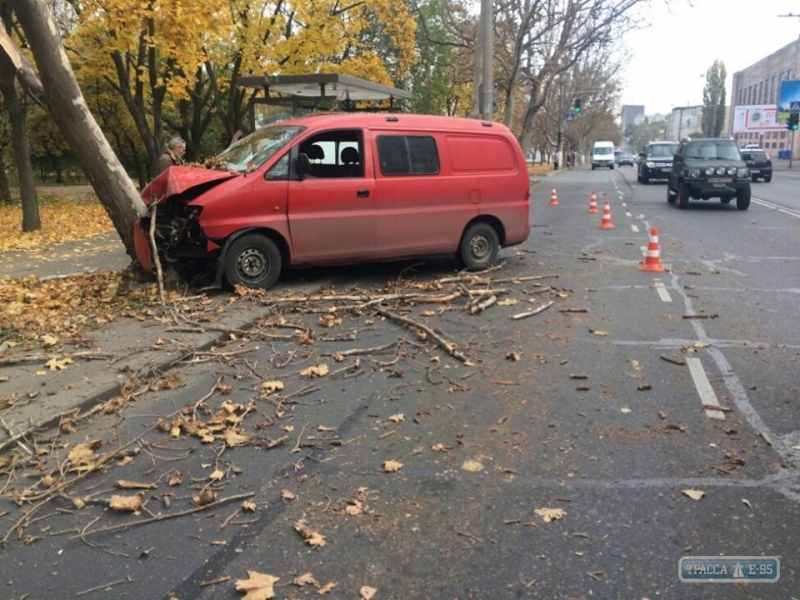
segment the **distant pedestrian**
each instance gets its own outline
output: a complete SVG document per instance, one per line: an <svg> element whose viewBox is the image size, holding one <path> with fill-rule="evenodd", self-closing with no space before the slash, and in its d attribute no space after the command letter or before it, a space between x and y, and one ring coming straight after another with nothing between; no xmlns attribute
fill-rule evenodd
<svg viewBox="0 0 800 600"><path fill-rule="evenodd" d="M165 151L157 160L154 167L154 177L166 170L173 165L184 165L183 157L186 150L186 142L180 137L174 137L168 141Z"/></svg>
<svg viewBox="0 0 800 600"><path fill-rule="evenodd" d="M554 170L558 170L559 169L560 159L560 151L557 150L553 155L552 160L553 160Z"/></svg>

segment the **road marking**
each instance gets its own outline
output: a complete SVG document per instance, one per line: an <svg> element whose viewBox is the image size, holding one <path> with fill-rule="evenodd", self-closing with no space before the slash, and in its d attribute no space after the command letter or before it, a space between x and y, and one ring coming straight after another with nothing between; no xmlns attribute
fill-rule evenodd
<svg viewBox="0 0 800 600"><path fill-rule="evenodd" d="M639 229L637 225L633 224L631 224L631 228L634 233L638 233L639 231Z"/></svg>
<svg viewBox="0 0 800 600"><path fill-rule="evenodd" d="M659 296L663 302L672 302L672 299L668 291L663 283L657 280L654 284L656 290Z"/></svg>
<svg viewBox="0 0 800 600"><path fill-rule="evenodd" d="M713 409L720 407L714 391L707 377L701 361L695 357L687 357L686 361L702 403L706 408L705 412L708 417L718 420L724 420L725 416L722 411Z"/></svg>
<svg viewBox="0 0 800 600"><path fill-rule="evenodd" d="M769 202L759 198L752 198L753 202L782 213L793 217L800 218L800 212L792 209L788 209L779 205Z"/></svg>
<svg viewBox="0 0 800 600"><path fill-rule="evenodd" d="M630 212L626 211L625 214L626 217L632 217L632 214Z"/></svg>
<svg viewBox="0 0 800 600"><path fill-rule="evenodd" d="M640 246L640 251L641 249L642 254L646 256L648 248L645 246Z"/></svg>

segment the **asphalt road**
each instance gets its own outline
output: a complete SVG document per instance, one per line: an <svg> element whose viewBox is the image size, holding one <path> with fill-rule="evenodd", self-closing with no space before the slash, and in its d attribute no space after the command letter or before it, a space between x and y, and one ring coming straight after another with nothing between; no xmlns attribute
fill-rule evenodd
<svg viewBox="0 0 800 600"><path fill-rule="evenodd" d="M379 598L708 599L798 599L800 574L800 406L798 402L800 218L796 173L777 173L771 184L753 184L757 200L746 213L717 202L693 202L686 211L667 204L664 184L639 185L631 169L563 172L533 187L532 234L525 246L504 250L505 267L487 275L493 281L445 280L457 275L448 260L309 271L303 276L320 284L329 299L253 309L262 324L178 370L169 385L151 385L119 414L95 418L41 446L42 468L3 482L4 495L32 485L80 441L102 440L98 454L134 441L135 457L75 483L9 536L0 561L0 598L47 598L224 599L240 597L233 584L252 570L278 577L276 598L319 598L317 587L293 585L293 578L311 572L320 587L335 582L329 598L369 598L368 585ZM684 556L779 556L782 568L778 583L697 584L680 582L677 562ZM197 441L185 424L192 415L207 423L229 402L227 427L251 434L250 443L235 447ZM158 486L141 492L144 505L137 516L108 511L107 501L120 479ZM651 227L658 227L663 274L638 270ZM600 214L587 214L591 190L610 200L614 230L600 230ZM466 294L490 288L501 301L474 315L465 310ZM428 334L391 319L396 314L427 325L456 346L453 357ZM191 498L212 488L225 503L174 519L165 517L198 508ZM300 520L325 539L322 546L308 545L295 526ZM2 501L4 531L21 517L18 506ZM329 374L308 380L301 372L323 363ZM426 295L399 303L387 296L411 291ZM286 387L266 396L262 382L280 380ZM551 303L527 319L510 317ZM386 460L403 463L396 472L384 472ZM559 206L548 205L552 185L557 189ZM181 485L166 484L176 470L182 473ZM161 418L171 427L149 430Z"/></svg>

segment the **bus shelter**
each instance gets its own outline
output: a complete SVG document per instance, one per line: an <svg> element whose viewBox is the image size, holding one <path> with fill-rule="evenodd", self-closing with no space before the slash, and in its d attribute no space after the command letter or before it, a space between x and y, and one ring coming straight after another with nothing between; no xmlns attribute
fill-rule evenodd
<svg viewBox="0 0 800 600"><path fill-rule="evenodd" d="M235 82L237 85L263 91L263 95L255 94L249 104L249 122L252 132L256 127L256 105L274 105L290 107L292 116L301 114L305 111L339 109L351 112L358 110L355 103L364 101L377 102L388 101L388 106L382 110L395 110L395 100L404 100L412 98L412 94L406 91L344 74L311 74L307 75L255 76L238 77ZM375 107L361 110L377 110Z"/></svg>

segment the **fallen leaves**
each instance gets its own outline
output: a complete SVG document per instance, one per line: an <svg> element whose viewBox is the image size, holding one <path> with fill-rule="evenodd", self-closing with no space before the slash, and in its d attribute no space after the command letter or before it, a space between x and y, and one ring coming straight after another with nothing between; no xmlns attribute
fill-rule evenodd
<svg viewBox="0 0 800 600"><path fill-rule="evenodd" d="M83 332L116 319L121 315L137 315L142 306L157 300L157 289L153 286L144 286L135 290L127 288L129 283L122 272L103 272L72 276L67 278L39 281L33 276L7 281L0 288L0 329L6 333L8 341L52 348L61 343L80 339ZM52 368L59 369L70 363L55 362Z"/></svg>
<svg viewBox="0 0 800 600"><path fill-rule="evenodd" d="M295 523L294 526L295 531L302 537L309 546L316 547L321 547L326 544L326 540L324 536L313 530L308 527L307 523L304 519Z"/></svg>
<svg viewBox="0 0 800 600"><path fill-rule="evenodd" d="M403 468L404 464L401 462L393 460L387 460L382 463L382 470L386 473L392 473L397 472Z"/></svg>
<svg viewBox="0 0 800 600"><path fill-rule="evenodd" d="M50 371L65 370L69 364L73 363L72 359L68 357L62 359L58 359L54 357L47 361L45 364L49 369Z"/></svg>
<svg viewBox="0 0 800 600"><path fill-rule="evenodd" d="M540 516L545 523L549 523L554 521L563 519L566 513L563 509L559 508L551 508L546 507L534 509L534 513L538 516Z"/></svg>
<svg viewBox="0 0 800 600"><path fill-rule="evenodd" d="M270 575L248 570L248 579L244 580L242 579L235 581L235 590L247 592L243 600L268 600L275 597L274 584L278 582L280 578Z"/></svg>
<svg viewBox="0 0 800 600"><path fill-rule="evenodd" d="M484 466L481 462L474 460L466 460L462 465L461 469L470 472L479 472L484 470Z"/></svg>
<svg viewBox="0 0 800 600"><path fill-rule="evenodd" d="M109 501L109 509L122 512L139 512L143 504L143 500L141 495L130 496L112 495Z"/></svg>
<svg viewBox="0 0 800 600"><path fill-rule="evenodd" d="M212 490L206 489L193 496L193 502L198 506L205 506L214 502L217 500L217 494Z"/></svg>
<svg viewBox="0 0 800 600"><path fill-rule="evenodd" d="M113 231L113 225L104 209L89 186L64 186L37 190L39 194L39 210L41 229L31 232L21 232L19 224L22 220L22 209L19 203L8 205L0 204L0 252L6 252L10 250L39 250L49 245L65 241L77 240L107 232Z"/></svg>
<svg viewBox="0 0 800 600"><path fill-rule="evenodd" d="M315 366L309 367L305 369L300 372L300 376L308 379L326 376L329 372L329 367L325 364L320 364Z"/></svg>
<svg viewBox="0 0 800 600"><path fill-rule="evenodd" d="M262 399L278 391L281 391L285 389L285 385L282 381L276 380L269 381L263 381L261 385L261 391Z"/></svg>
<svg viewBox="0 0 800 600"><path fill-rule="evenodd" d="M224 437L225 444L229 447L235 447L245 445L249 443L251 438L249 433L243 433L231 428L225 430Z"/></svg>
<svg viewBox="0 0 800 600"><path fill-rule="evenodd" d="M68 459L71 471L86 471L94 469L97 463L97 458L94 451L102 446L102 442L95 440L96 441L82 443L75 446L71 449L68 455Z"/></svg>
<svg viewBox="0 0 800 600"><path fill-rule="evenodd" d="M693 500L698 501L705 496L705 492L699 490L689 489L683 489L682 493Z"/></svg>

